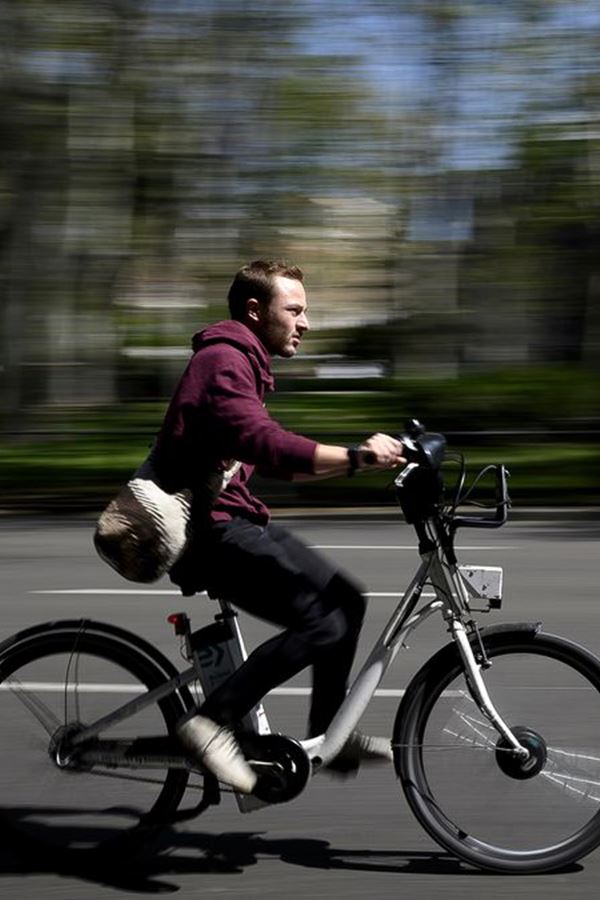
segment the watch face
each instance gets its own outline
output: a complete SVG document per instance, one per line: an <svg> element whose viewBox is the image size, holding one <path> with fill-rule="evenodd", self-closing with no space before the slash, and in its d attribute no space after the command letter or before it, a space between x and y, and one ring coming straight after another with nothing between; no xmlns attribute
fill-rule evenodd
<svg viewBox="0 0 600 900"><path fill-rule="evenodd" d="M357 447L348 448L347 453L349 464L349 475L353 475L359 466L359 451Z"/></svg>

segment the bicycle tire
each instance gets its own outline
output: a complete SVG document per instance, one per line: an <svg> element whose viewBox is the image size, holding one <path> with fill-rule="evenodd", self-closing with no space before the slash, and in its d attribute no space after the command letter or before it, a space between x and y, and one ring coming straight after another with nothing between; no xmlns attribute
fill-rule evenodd
<svg viewBox="0 0 600 900"><path fill-rule="evenodd" d="M529 743L531 772L527 772L476 706L465 680L460 656L454 643L443 647L413 678L398 709L393 730L394 764L409 805L420 823L435 841L462 860L483 870L519 874L548 872L570 865L600 846L600 661L576 643L531 629L503 627L481 635L491 665L483 676L494 705L507 724Z"/></svg>
<svg viewBox="0 0 600 900"><path fill-rule="evenodd" d="M131 857L148 848L174 814L186 788L190 772L184 769L118 771L96 767L84 769L59 768L51 757L52 738L64 727L75 727L95 720L123 704L132 695L163 684L167 676L159 664L127 640L125 631L117 637L102 632L102 626L84 620L39 626L4 642L0 654L0 805L0 814L5 834L10 834L17 848L33 849L38 854L80 859L103 854ZM168 737L187 707L175 692L108 732L107 738L149 734Z"/></svg>

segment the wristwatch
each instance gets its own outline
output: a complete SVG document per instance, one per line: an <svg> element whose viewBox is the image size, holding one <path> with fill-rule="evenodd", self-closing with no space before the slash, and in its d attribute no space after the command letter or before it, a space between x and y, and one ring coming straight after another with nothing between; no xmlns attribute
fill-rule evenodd
<svg viewBox="0 0 600 900"><path fill-rule="evenodd" d="M347 449L348 465L349 463L348 473L348 477L352 477L360 467L361 456L361 452L357 446L352 446Z"/></svg>

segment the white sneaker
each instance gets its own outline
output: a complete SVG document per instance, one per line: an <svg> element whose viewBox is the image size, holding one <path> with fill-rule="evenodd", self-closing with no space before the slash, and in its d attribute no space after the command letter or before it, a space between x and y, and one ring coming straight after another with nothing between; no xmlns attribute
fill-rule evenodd
<svg viewBox="0 0 600 900"><path fill-rule="evenodd" d="M244 793L251 793L257 781L257 776L245 759L235 738L230 730L201 715L197 714L185 721L177 727L177 734L185 748L220 781L230 785L237 791Z"/></svg>

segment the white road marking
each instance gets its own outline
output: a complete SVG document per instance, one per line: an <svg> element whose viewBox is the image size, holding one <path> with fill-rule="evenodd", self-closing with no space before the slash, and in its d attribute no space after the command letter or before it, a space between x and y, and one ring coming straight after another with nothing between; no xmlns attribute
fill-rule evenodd
<svg viewBox="0 0 600 900"><path fill-rule="evenodd" d="M77 685L71 684L65 686L64 682L40 682L18 681L11 684L9 675L9 681L0 684L0 690L13 693L28 692L53 693L57 692L78 693L108 693L143 694L147 690L141 685L122 683L82 683Z"/></svg>
<svg viewBox="0 0 600 900"><path fill-rule="evenodd" d="M322 550L356 550L379 551L413 551L418 552L417 545L313 545L313 549ZM455 548L457 553L465 551L469 552L474 551L483 551L514 550L519 548L517 546L505 545L475 545L471 546L463 546Z"/></svg>
<svg viewBox="0 0 600 900"><path fill-rule="evenodd" d="M77 686L78 693L90 693L143 694L146 690L143 686L134 684L120 683L84 683ZM48 693L65 692L65 685L61 682L19 682L12 684L8 682L0 683L0 692L31 692ZM269 696L296 697L310 696L313 688L307 687L278 687L269 692ZM406 689L379 688L374 692L374 697L383 698L400 698L404 696ZM447 690L442 693L442 697L457 698L464 698L464 690ZM582 687L578 688L568 687L563 688L554 686L551 691L569 690L570 692L591 691L592 687ZM544 686L538 686L528 685L527 690L533 692L539 692L549 690ZM70 685L66 688L69 693L74 693L76 685Z"/></svg>
<svg viewBox="0 0 600 900"><path fill-rule="evenodd" d="M77 589L37 590L29 591L30 594L59 595L112 595L116 596L137 595L148 595L182 596L180 591L165 589L125 589L79 588ZM207 592L201 592L197 596L205 595Z"/></svg>
<svg viewBox="0 0 600 900"><path fill-rule="evenodd" d="M43 595L113 595L117 596L124 595L159 596L161 595L182 597L181 592L176 590L162 589L125 589L79 588L77 589L35 590L29 592L30 594ZM399 598L403 596L403 592L366 592L366 597L391 598ZM423 593L421 596L425 598L432 598L436 595L432 593ZM196 596L206 596L206 592L199 592Z"/></svg>
<svg viewBox="0 0 600 900"><path fill-rule="evenodd" d="M65 693L65 687L63 682L19 682L12 684L5 682L0 685L0 691L16 693L20 692L53 693ZM77 693L89 693L142 694L147 691L142 685L111 683L107 684L99 683L84 683L77 686ZM280 687L272 690L268 696L297 697L311 696L312 689L308 687ZM388 698L400 698L404 696L405 689L377 689L373 697ZM463 691L445 691L442 696L451 697L463 697ZM75 685L69 685L66 689L68 693L75 693Z"/></svg>

